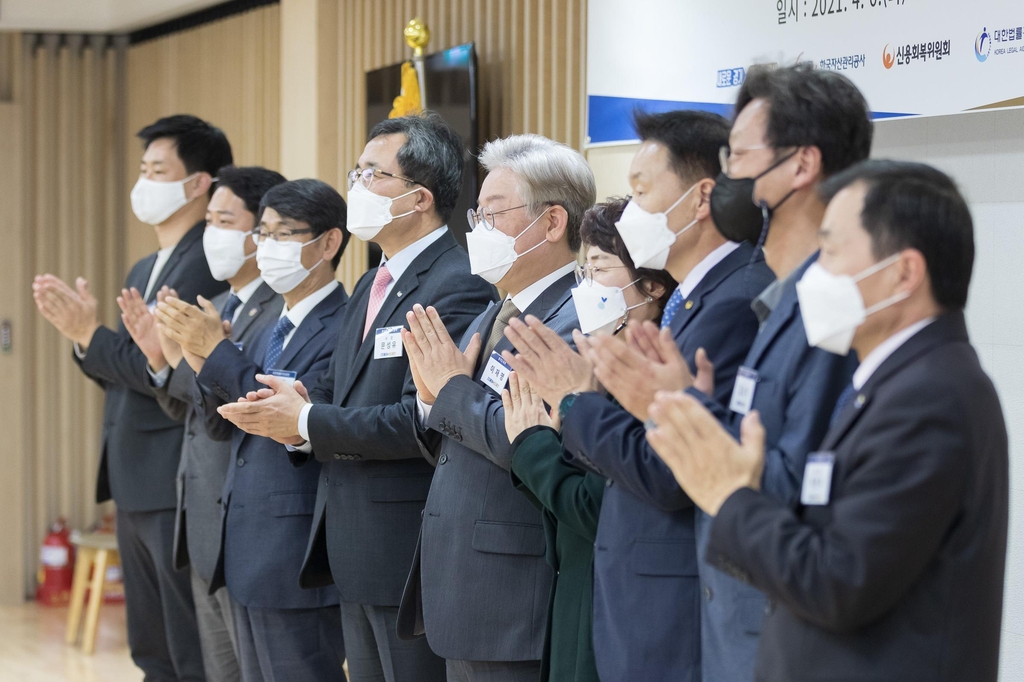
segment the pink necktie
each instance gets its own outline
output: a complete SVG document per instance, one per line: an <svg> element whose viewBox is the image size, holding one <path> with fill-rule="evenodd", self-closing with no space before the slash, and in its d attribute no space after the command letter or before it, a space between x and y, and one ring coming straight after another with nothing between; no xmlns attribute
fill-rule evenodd
<svg viewBox="0 0 1024 682"><path fill-rule="evenodd" d="M378 269L375 275L369 298L366 318L362 340L364 340L380 310L385 298L386 291L388 284L392 281L392 277L385 264L382 264Z"/></svg>

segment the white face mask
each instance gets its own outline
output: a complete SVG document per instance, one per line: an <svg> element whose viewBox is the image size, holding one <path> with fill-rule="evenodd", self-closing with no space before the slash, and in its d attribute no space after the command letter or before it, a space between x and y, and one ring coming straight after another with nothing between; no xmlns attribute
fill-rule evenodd
<svg viewBox="0 0 1024 682"><path fill-rule="evenodd" d="M347 227L349 232L361 240L368 241L376 237L383 228L395 219L410 215L416 211L411 211L395 216L391 212L391 207L394 201L419 191L419 187L393 198L376 194L367 189L360 182L356 182L349 191L347 197Z"/></svg>
<svg viewBox="0 0 1024 682"><path fill-rule="evenodd" d="M270 288L280 294L289 293L305 280L314 269L327 261L320 260L313 268L308 270L301 264L302 248L314 243L325 235L321 235L306 243L292 242L284 242L268 239L258 244L256 254L257 264L262 276Z"/></svg>
<svg viewBox="0 0 1024 682"><path fill-rule="evenodd" d="M604 333L613 334L625 320L629 310L645 305L651 301L650 297L644 302L631 306L627 306L624 295L624 288L601 285L596 281L591 284L581 283L571 291L581 331L587 335ZM633 286L640 280L635 280L626 287Z"/></svg>
<svg viewBox="0 0 1024 682"><path fill-rule="evenodd" d="M817 262L810 266L796 286L802 319L809 345L844 357L849 353L856 329L865 321L866 317L907 298L909 293L896 294L868 308L864 304L857 282L890 266L899 260L900 254L895 254L853 276L832 274Z"/></svg>
<svg viewBox="0 0 1024 682"><path fill-rule="evenodd" d="M251 237L251 233L228 229L207 225L203 235L203 243L204 251L211 273L216 280L223 281L235 276L247 260L255 257L255 252L245 255L245 242Z"/></svg>
<svg viewBox="0 0 1024 682"><path fill-rule="evenodd" d="M478 275L488 282L495 285L506 275L518 258L545 244L545 239L521 254L515 251L516 240L537 223L551 208L544 211L519 234L513 237L498 230L489 228L482 222L478 222L473 230L466 236L472 275Z"/></svg>
<svg viewBox="0 0 1024 682"><path fill-rule="evenodd" d="M667 223L667 215L687 197L698 185L694 185L664 212L650 213L641 208L633 199L629 201L616 225L618 231L636 267L660 270L665 268L670 250L677 239L696 224L698 220L694 220L677 232L670 230Z"/></svg>
<svg viewBox="0 0 1024 682"><path fill-rule="evenodd" d="M180 181L160 182L140 177L131 192L130 196L133 212L140 221L152 225L158 225L163 223L175 213L190 202L185 191L184 185L199 174L195 173Z"/></svg>

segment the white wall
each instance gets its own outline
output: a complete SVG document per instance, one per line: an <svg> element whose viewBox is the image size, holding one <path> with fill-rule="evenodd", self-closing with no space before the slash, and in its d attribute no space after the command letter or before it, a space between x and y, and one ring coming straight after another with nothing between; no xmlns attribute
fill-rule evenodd
<svg viewBox="0 0 1024 682"><path fill-rule="evenodd" d="M874 157L915 160L932 164L955 177L971 206L975 224L976 258L967 314L970 335L984 366L999 390L1010 438L1011 478L1011 507L1002 646L1001 682L1024 682L1024 489L1024 298L1024 109L941 117L880 122L875 129ZM590 149L587 156L598 178L598 197L627 193L626 173L635 145Z"/></svg>
<svg viewBox="0 0 1024 682"><path fill-rule="evenodd" d="M876 126L874 156L916 160L931 163L953 176L970 203L975 225L976 259L967 313L970 336L999 392L1010 436L1011 477L1011 511L1002 644L1001 682L1024 682L1024 537L1024 401L1024 109L934 118L884 122Z"/></svg>

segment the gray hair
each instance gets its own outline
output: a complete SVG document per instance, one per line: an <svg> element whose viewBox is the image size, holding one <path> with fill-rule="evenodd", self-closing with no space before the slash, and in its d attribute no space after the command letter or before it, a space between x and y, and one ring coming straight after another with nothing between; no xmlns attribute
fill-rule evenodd
<svg viewBox="0 0 1024 682"><path fill-rule="evenodd" d="M480 163L487 172L503 168L515 174L518 180L518 189L531 214L535 215L546 206L560 205L568 214L567 231L570 250L576 252L581 248L580 227L584 213L596 202L596 184L593 172L582 155L566 145L537 134L520 134L488 142L480 153Z"/></svg>

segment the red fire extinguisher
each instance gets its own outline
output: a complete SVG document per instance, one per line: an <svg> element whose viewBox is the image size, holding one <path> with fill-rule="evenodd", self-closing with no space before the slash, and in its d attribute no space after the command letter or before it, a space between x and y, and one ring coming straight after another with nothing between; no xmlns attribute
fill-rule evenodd
<svg viewBox="0 0 1024 682"><path fill-rule="evenodd" d="M52 527L43 542L40 552L40 565L36 595L37 601L44 605L65 605L69 604L74 568L74 549L70 541L70 532L65 520L62 516Z"/></svg>

